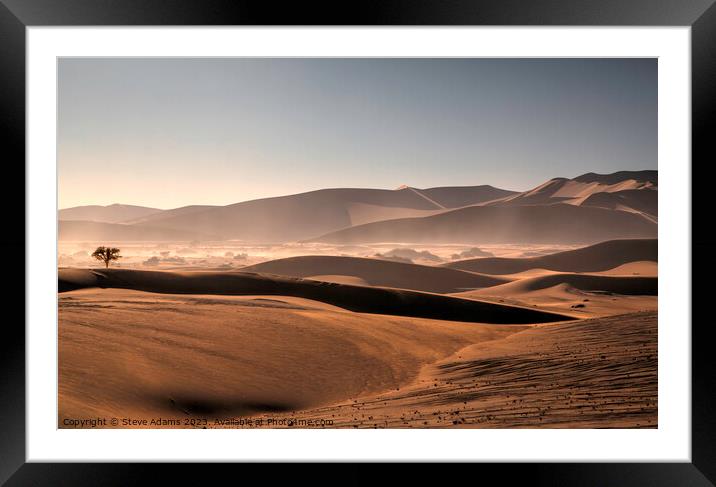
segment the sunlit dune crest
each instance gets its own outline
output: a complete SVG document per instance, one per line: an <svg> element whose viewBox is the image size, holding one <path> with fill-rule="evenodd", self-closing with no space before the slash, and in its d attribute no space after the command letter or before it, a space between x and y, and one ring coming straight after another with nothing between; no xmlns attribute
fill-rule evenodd
<svg viewBox="0 0 716 487"><path fill-rule="evenodd" d="M79 207L60 210L59 237L61 241L103 240L126 241L236 240L260 243L282 243L298 241L311 241L350 244L386 242L403 243L561 243L584 244L619 238L656 238L657 218L657 171L625 171L610 175L587 174L570 180L563 178L551 180L531 190L520 193L486 185L439 187L424 189L408 187L397 190L350 188L326 189L291 195L247 201L225 206L192 205L168 210L113 205L109 207Z"/></svg>

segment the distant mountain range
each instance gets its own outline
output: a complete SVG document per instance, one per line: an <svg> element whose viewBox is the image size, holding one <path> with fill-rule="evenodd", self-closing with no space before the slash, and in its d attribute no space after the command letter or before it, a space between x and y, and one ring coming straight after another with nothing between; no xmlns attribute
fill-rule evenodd
<svg viewBox="0 0 716 487"><path fill-rule="evenodd" d="M657 231L658 171L623 171L606 175L590 173L573 179L555 178L529 191L515 192L484 185L420 189L404 186L395 190L346 188L321 190L293 195L247 201L226 206L190 206L167 210L127 205L85 206L59 210L59 240L242 240L250 242L277 243L296 241L344 243L394 242L399 243L588 243L617 238L655 238Z"/></svg>
<svg viewBox="0 0 716 487"><path fill-rule="evenodd" d="M140 206L116 204L106 206L94 205L82 206L59 210L59 220L69 220L84 221L106 223L120 223L132 220L146 217L163 212L163 210Z"/></svg>

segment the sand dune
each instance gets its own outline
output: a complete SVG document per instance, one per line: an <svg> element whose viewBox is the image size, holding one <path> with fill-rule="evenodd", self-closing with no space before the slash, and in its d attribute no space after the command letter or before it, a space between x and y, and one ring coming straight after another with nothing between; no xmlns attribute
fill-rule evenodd
<svg viewBox="0 0 716 487"><path fill-rule="evenodd" d="M630 262L605 271L594 272L594 274L614 276L635 276L637 275L647 277L658 277L658 264L654 261L636 261L634 262Z"/></svg>
<svg viewBox="0 0 716 487"><path fill-rule="evenodd" d="M589 173L584 174L575 178L574 181L588 183L597 183L607 185L613 185L624 181L628 181L632 180L649 187L658 187L658 170L642 170L640 171L619 171L607 174Z"/></svg>
<svg viewBox="0 0 716 487"><path fill-rule="evenodd" d="M420 265L386 260L351 257L323 256L302 256L270 261L242 268L242 271L264 273L295 277L306 277L320 275L339 275L359 278L370 285L415 290L438 293L458 292L463 290L493 286L507 282L505 279L440 267Z"/></svg>
<svg viewBox="0 0 716 487"><path fill-rule="evenodd" d="M217 236L190 230L180 230L149 226L139 226L122 224L64 220L58 222L58 239L62 241L99 241L108 242L131 241L180 241L203 240L215 240Z"/></svg>
<svg viewBox="0 0 716 487"><path fill-rule="evenodd" d="M532 269L543 269L567 272L588 272L607 271L616 267L630 262L643 261L658 261L658 241L654 239L628 239L607 241L582 248L538 257L526 258L480 258L452 262L443 265L450 268L496 275L512 274Z"/></svg>
<svg viewBox="0 0 716 487"><path fill-rule="evenodd" d="M564 203L576 205L580 205L587 199L598 194L645 190L649 193L658 186L658 171L621 171L604 175L592 173L588 173L572 179L564 178L554 178L530 190L490 202L491 205L549 205L557 203Z"/></svg>
<svg viewBox="0 0 716 487"><path fill-rule="evenodd" d="M240 272L188 272L146 271L115 269L101 270L60 269L58 287L60 293L90 287L129 289L165 294L269 295L274 296L292 296L320 301L355 312L498 324L517 324L561 321L570 318L566 315L525 308L412 291L372 287L365 287Z"/></svg>
<svg viewBox="0 0 716 487"><path fill-rule="evenodd" d="M370 284L364 280L358 277L353 276L341 275L314 275L310 276L305 276L305 278L312 280L334 283L343 284L355 285L360 286L370 286Z"/></svg>
<svg viewBox="0 0 716 487"><path fill-rule="evenodd" d="M264 420L264 427L286 427L310 420L319 427L328 419L330 427L400 428L413 427L657 427L657 329L656 312L533 327L467 324L336 311L320 303L296 298L174 295L115 289L87 289L59 295L59 427L69 418L111 417L130 418L140 421L162 418L163 424L121 424L116 427L241 427L218 419L250 416ZM205 418L209 423L190 423Z"/></svg>
<svg viewBox="0 0 716 487"><path fill-rule="evenodd" d="M533 307L559 313L568 313L585 318L590 317L601 317L641 311L656 311L658 306L658 281L656 276L651 277L618 276L599 274L568 274L551 271L543 271L532 277L528 277L506 284L486 289L457 293L453 296L483 300L504 304Z"/></svg>
<svg viewBox="0 0 716 487"><path fill-rule="evenodd" d="M561 272L546 269L538 268L530 269L523 271L510 274L502 274L499 276L512 281L535 277L553 274L558 274Z"/></svg>
<svg viewBox="0 0 716 487"><path fill-rule="evenodd" d="M377 221L405 218L428 216L442 212L442 209L419 209L396 207L391 207L361 203L352 203L347 206L347 210L349 217L351 226L360 225Z"/></svg>
<svg viewBox="0 0 716 487"><path fill-rule="evenodd" d="M606 294L602 292L594 293L577 289L565 283L532 291L517 292L513 290L511 294L490 295L489 293L477 292L455 293L455 297L471 298L503 304L527 307L535 307L545 311L549 311L557 313L567 313L580 318L587 318L606 317L635 312L654 311L658 310L658 295L632 295ZM508 291L503 289L502 293Z"/></svg>
<svg viewBox="0 0 716 487"><path fill-rule="evenodd" d="M590 206L625 211L630 211L639 212L652 217L658 217L658 192L654 190L626 190L615 192L605 192L593 194L584 199L580 204L584 206Z"/></svg>
<svg viewBox="0 0 716 487"><path fill-rule="evenodd" d="M361 396L335 405L299 412L291 417L295 422L331 417L334 428L658 428L657 316L655 311L533 327L507 337L466 347L433 364L427 365L409 386L381 394ZM276 417L266 414L263 418Z"/></svg>
<svg viewBox="0 0 716 487"><path fill-rule="evenodd" d="M474 206L450 211L427 217L398 219L365 224L322 235L309 241L349 244L384 242L419 243L466 243L473 244L496 243L590 243L617 238L648 238L657 236L657 223L635 213L565 204L555 204L547 206Z"/></svg>
<svg viewBox="0 0 716 487"><path fill-rule="evenodd" d="M339 229L351 226L355 217L364 221L375 221L383 218L386 211L394 215L414 211L443 210L441 206L410 190L393 190L346 188L320 190L292 195L248 201L186 214L170 214L157 220L150 220L137 226L154 225L185 231L193 231L220 236L226 239L236 239L265 242L280 242L304 239ZM512 192L485 186L469 188L436 188L421 191L436 192L447 202L468 202L472 204L486 201L498 194L512 194ZM361 205L356 215L356 205ZM456 196L449 196L453 192L457 192Z"/></svg>
<svg viewBox="0 0 716 487"><path fill-rule="evenodd" d="M658 263L653 261L635 261L620 265L614 268L603 271L589 272L592 274L610 276L620 276L631 277L635 276L652 277L658 277ZM517 280L553 274L560 274L560 271L537 268L527 270L511 274L501 274L500 276L506 279L513 280Z"/></svg>
<svg viewBox="0 0 716 487"><path fill-rule="evenodd" d="M439 187L423 189L412 188L444 208L456 208L483 203L489 201L510 196L518 193L486 185L475 186Z"/></svg>
<svg viewBox="0 0 716 487"><path fill-rule="evenodd" d="M147 207L119 204L106 205L108 206L93 205L81 206L58 210L58 220L75 220L110 223L117 223L132 219L145 217L162 213L163 210Z"/></svg>
<svg viewBox="0 0 716 487"><path fill-rule="evenodd" d="M202 212L213 208L217 208L217 206L207 205L191 205L168 210L164 210L160 212L142 216L137 218L128 219L120 222L126 224L135 224L142 223L161 227L163 219L164 220L180 216L186 216Z"/></svg>
<svg viewBox="0 0 716 487"><path fill-rule="evenodd" d="M397 388L414 380L422 366L442 358L470 344L494 340L525 328L521 326L483 325L353 313L326 309L324 304L295 298L175 295L115 289L87 289L59 295L59 427L66 418L114 417L147 420L159 418L181 421L176 427L204 427L183 422L188 419L209 418L213 425L214 418L236 417L271 412L287 417L291 411L342 401L348 398ZM137 425L133 427L159 427L168 425Z"/></svg>
<svg viewBox="0 0 716 487"><path fill-rule="evenodd" d="M590 292L611 293L625 295L647 295L656 296L658 292L658 279L654 277L633 277L611 276L588 274L558 273L528 278L476 291L467 291L472 296L478 296L482 294L488 294L496 296L507 296L541 290L560 285L564 285L581 291Z"/></svg>
<svg viewBox="0 0 716 487"><path fill-rule="evenodd" d="M531 190L519 193L486 185L472 186L420 188L405 186L395 190L352 188L332 188L290 195L246 201L226 206L193 205L167 210L126 205L88 206L60 210L60 220L74 223L61 224L61 233L68 240L183 240L187 238L210 240L243 240L248 242L281 243L308 240L347 243L378 242L421 243L587 243L614 238L656 237L657 171L622 171L606 175L589 173L573 179L555 178ZM100 227L81 222L123 223L134 228ZM585 207L581 210L564 209L569 206Z"/></svg>

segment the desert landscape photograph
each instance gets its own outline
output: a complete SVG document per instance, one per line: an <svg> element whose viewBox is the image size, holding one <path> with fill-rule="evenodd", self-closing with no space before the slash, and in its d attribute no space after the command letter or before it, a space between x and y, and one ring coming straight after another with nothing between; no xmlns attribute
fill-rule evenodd
<svg viewBox="0 0 716 487"><path fill-rule="evenodd" d="M58 428L580 428L658 428L658 230L657 59L382 58L58 58L58 191L57 244Z"/></svg>

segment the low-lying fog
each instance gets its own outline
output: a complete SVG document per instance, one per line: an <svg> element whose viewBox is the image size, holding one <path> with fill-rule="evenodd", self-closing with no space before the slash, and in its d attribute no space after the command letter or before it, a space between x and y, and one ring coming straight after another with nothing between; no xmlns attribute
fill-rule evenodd
<svg viewBox="0 0 716 487"><path fill-rule="evenodd" d="M100 245L121 248L121 260L112 263L112 267L159 269L235 269L271 260L304 255L324 255L378 258L427 265L437 265L456 260L484 257L532 257L572 249L573 245L468 245L375 244L357 245L332 245L317 243L249 244L239 241L203 242L60 242L58 246L58 266L63 267L104 267L102 263L91 257L92 252Z"/></svg>

